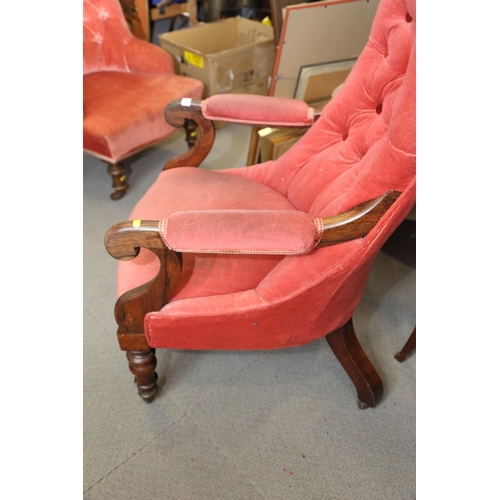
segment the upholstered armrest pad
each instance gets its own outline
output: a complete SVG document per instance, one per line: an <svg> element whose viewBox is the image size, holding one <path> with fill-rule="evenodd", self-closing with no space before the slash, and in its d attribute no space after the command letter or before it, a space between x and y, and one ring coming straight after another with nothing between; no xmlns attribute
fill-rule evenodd
<svg viewBox="0 0 500 500"><path fill-rule="evenodd" d="M175 213L159 222L159 233L166 246L175 251L193 253L268 254L278 254L285 255L306 253L313 249L320 241L323 229L322 219L316 219L303 212L291 210L210 210L208 211L188 211Z"/></svg>
<svg viewBox="0 0 500 500"><path fill-rule="evenodd" d="M284 98L246 94L217 94L202 101L202 113L206 119L218 121L228 121L242 124L281 127L301 127L313 125L315 119L315 110L303 101L290 98Z"/></svg>

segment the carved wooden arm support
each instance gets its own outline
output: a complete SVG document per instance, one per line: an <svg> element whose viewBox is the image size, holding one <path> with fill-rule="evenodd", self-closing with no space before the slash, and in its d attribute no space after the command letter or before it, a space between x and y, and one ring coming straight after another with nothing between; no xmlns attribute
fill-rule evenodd
<svg viewBox="0 0 500 500"><path fill-rule="evenodd" d="M184 126L186 120L192 120L197 124L199 132L199 136L194 146L186 153L176 156L165 164L163 170L185 166L198 167L208 154L212 148L215 138L215 128L213 122L203 116L201 105L202 101L185 98L172 101L165 109L165 119L171 126L178 127Z"/></svg>
<svg viewBox="0 0 500 500"><path fill-rule="evenodd" d="M211 150L215 139L215 130L213 121L222 121L262 127L276 127L301 128L313 125L322 113L309 106L305 102L294 99L244 94L218 94L201 101L186 98L173 101L165 108L165 117L168 123L175 127L183 127L188 119L197 123L199 130L199 137L194 147L187 152L174 158L165 164L163 170L184 166L198 167Z"/></svg>
<svg viewBox="0 0 500 500"><path fill-rule="evenodd" d="M118 325L117 335L122 350L149 350L144 334L143 319L148 312L160 310L165 304L177 285L180 278L182 263L182 256L165 247L158 230L158 221L127 221L112 226L105 235L105 247L109 254L118 260L131 260L139 254L140 248L147 248L156 254L160 262L160 269L156 277L146 283L123 294L117 301L115 307L115 318Z"/></svg>

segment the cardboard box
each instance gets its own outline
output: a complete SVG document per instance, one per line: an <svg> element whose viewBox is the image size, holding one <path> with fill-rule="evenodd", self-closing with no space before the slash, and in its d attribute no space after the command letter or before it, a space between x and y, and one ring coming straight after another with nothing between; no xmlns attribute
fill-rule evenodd
<svg viewBox="0 0 500 500"><path fill-rule="evenodd" d="M160 46L173 56L176 73L201 80L205 85L204 98L218 93L238 93L267 95L274 63L275 47L273 28L252 20L237 16L209 23L201 23L193 27L177 30L159 35Z"/></svg>

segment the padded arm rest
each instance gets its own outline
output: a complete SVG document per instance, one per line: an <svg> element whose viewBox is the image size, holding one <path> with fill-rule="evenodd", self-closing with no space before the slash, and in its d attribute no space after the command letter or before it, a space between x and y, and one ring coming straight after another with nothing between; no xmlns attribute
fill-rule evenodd
<svg viewBox="0 0 500 500"><path fill-rule="evenodd" d="M204 118L215 121L225 121L256 126L285 127L309 127L315 122L315 110L306 103L296 99L254 95L250 94L217 94L202 101L201 105Z"/></svg>
<svg viewBox="0 0 500 500"><path fill-rule="evenodd" d="M321 239L323 225L321 219L313 217L303 212L292 210L201 210L177 212L159 222L159 233L166 246L177 252L241 254L275 254L286 255L307 253L315 247Z"/></svg>
<svg viewBox="0 0 500 500"><path fill-rule="evenodd" d="M314 248L336 244L366 236L401 194L391 190L378 198L362 203L343 213L328 218L314 218L307 213L291 210L203 210L176 212L169 217L160 221L150 220L125 221L110 228L106 234L105 243L108 252L117 259L130 260L136 257L141 246L154 251L168 249L177 252L210 253L279 254L301 254L309 252Z"/></svg>

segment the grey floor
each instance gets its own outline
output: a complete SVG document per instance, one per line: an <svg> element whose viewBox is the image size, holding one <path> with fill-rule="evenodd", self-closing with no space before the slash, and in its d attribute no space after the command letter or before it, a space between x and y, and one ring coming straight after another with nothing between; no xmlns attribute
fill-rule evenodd
<svg viewBox="0 0 500 500"><path fill-rule="evenodd" d="M138 398L124 354L118 347L114 317L116 262L104 251L103 236L112 224L128 219L130 211L159 173L166 160L187 149L182 134L178 133L135 159L127 195L116 202L110 200L111 185L104 163L90 156L83 155L84 318L84 500L154 500L255 499L278 500L402 500L415 498L416 353L402 364L393 359L415 326L415 295L416 275L414 267L381 251L371 273L363 300L354 315L354 322L359 340L383 379L385 394L377 409L358 410L353 386L324 340L297 348L268 352L219 352L157 351L160 392L150 406ZM245 166L251 129L231 124L217 131L216 145L201 168L217 169Z"/></svg>

